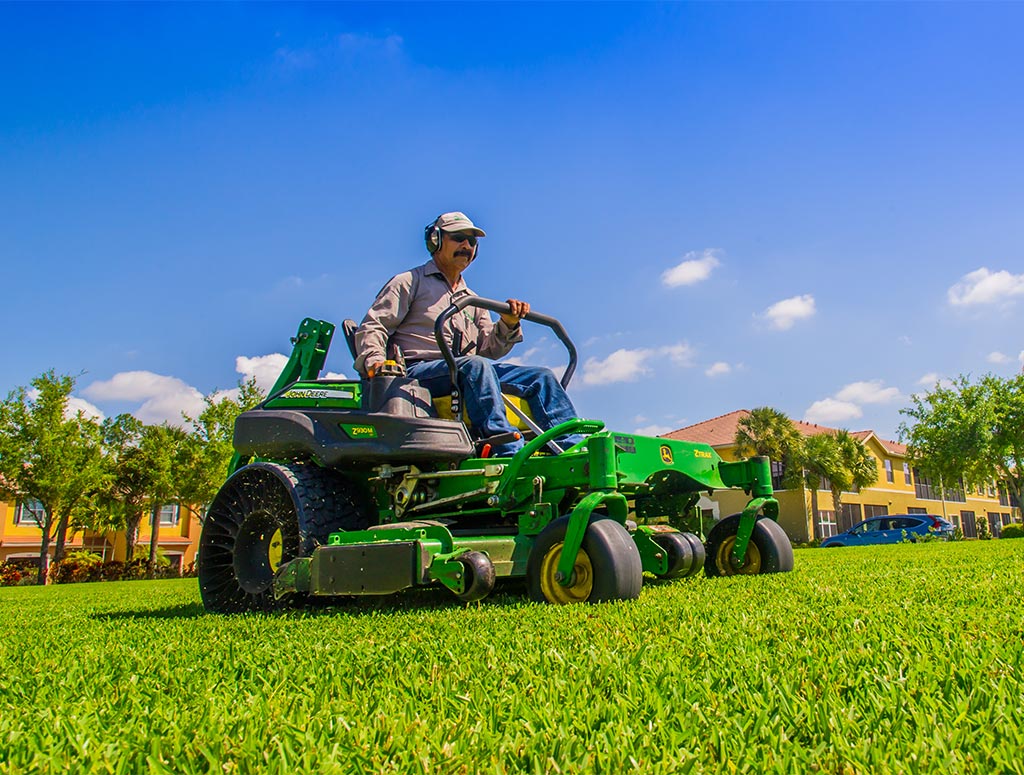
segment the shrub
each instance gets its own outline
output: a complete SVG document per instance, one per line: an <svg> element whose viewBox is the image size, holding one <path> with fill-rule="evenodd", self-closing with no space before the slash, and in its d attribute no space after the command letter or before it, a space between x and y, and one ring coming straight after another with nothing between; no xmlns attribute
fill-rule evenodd
<svg viewBox="0 0 1024 775"><path fill-rule="evenodd" d="M0 562L0 586L11 586L18 585L21 581L24 575L23 571L16 564L6 561Z"/></svg>
<svg viewBox="0 0 1024 775"><path fill-rule="evenodd" d="M988 519L983 516L978 522L978 536L979 540L991 540L993 537L989 526Z"/></svg>
<svg viewBox="0 0 1024 775"><path fill-rule="evenodd" d="M87 582L100 580L103 562L100 556L90 552L82 551L69 552L59 563L52 563L48 574L50 583L58 584Z"/></svg>
<svg viewBox="0 0 1024 775"><path fill-rule="evenodd" d="M102 564L100 568L100 580L105 581L117 581L124 579L125 569L125 563L121 561L109 561Z"/></svg>
<svg viewBox="0 0 1024 775"><path fill-rule="evenodd" d="M125 564L123 578L127 580L140 579L145 579L147 575L148 565L148 557L136 557Z"/></svg>
<svg viewBox="0 0 1024 775"><path fill-rule="evenodd" d="M1024 524L1017 523L1014 523L1003 526L1001 533L1001 538L1024 538Z"/></svg>

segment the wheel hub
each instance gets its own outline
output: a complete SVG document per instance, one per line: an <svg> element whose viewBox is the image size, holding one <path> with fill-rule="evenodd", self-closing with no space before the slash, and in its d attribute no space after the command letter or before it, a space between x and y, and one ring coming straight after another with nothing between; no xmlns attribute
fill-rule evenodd
<svg viewBox="0 0 1024 775"><path fill-rule="evenodd" d="M269 589L272 584L274 574L281 564L283 557L283 537L279 519L267 511L260 510L249 513L240 526L236 541L233 563L238 584L249 594L259 594Z"/></svg>
<svg viewBox="0 0 1024 775"><path fill-rule="evenodd" d="M590 596L593 589L593 568L589 557L582 548L577 554L571 578L567 582L557 570L564 543L560 542L551 547L542 560L540 572L541 591L550 602L561 604L585 602Z"/></svg>
<svg viewBox="0 0 1024 775"><path fill-rule="evenodd" d="M736 536L728 536L718 547L715 558L717 567L723 575L755 575L761 573L761 554L753 540L748 545L746 556L742 565L737 563L732 555L736 542Z"/></svg>

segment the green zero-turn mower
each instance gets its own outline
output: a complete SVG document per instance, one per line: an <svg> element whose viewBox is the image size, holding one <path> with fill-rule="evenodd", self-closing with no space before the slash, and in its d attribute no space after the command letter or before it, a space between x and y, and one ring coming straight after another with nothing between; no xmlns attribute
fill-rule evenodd
<svg viewBox="0 0 1024 775"><path fill-rule="evenodd" d="M506 399L527 443L514 457L489 457L490 447L510 440L506 437L474 440L462 418L460 388L454 353L442 334L445 321L469 305L509 313L508 304L472 296L458 298L436 321L435 337L452 374L451 405L438 408L422 385L406 377L399 353L371 380L318 380L335 328L331 323L306 318L298 329L291 358L265 402L237 417L230 475L209 507L200 542L199 578L203 602L210 612L269 610L312 596L383 595L422 585L442 584L465 602L485 598L500 579L525 579L532 599L557 603L634 599L639 595L644 571L664 580L689 576L703 568L708 576L781 572L793 569L793 548L778 523L768 458L726 462L708 445L607 431L601 421L577 419L541 432L515 398ZM752 498L742 513L720 520L701 541L699 495L729 487L742 489ZM571 356L560 383L567 387L577 364L576 350L560 322L532 311L525 319L551 328ZM567 434L583 435L583 441L563 450L556 441ZM351 350L355 323L345 320L344 331Z"/></svg>

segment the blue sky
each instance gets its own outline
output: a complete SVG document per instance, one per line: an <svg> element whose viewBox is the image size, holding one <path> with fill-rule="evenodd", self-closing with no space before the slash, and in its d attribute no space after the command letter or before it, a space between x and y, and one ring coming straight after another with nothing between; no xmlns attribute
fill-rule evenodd
<svg viewBox="0 0 1024 775"><path fill-rule="evenodd" d="M147 421L177 418L208 392L232 388L246 373L270 382L301 318L359 319L387 277L426 261L421 228L443 210L462 209L489 232L466 280L483 297L519 297L562 321L579 346L581 365L570 391L579 411L623 431L665 432L740 408L772 404L794 417L893 437L908 395L958 373L1013 375L1024 359L1024 120L1022 4L260 4L0 5L0 253L4 292L0 310L0 394L51 368L77 376L77 397L105 415L131 410ZM514 354L523 361L559 367L565 354L545 330L531 326ZM339 340L327 362L330 372L352 375L351 359Z"/></svg>

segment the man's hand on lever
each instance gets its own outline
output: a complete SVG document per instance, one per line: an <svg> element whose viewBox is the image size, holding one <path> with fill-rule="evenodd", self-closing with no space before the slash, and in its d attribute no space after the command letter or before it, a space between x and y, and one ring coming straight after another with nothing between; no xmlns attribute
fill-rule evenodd
<svg viewBox="0 0 1024 775"><path fill-rule="evenodd" d="M511 308L510 313L499 316L508 326L513 328L519 325L520 320L530 313L530 307L529 303L515 299L506 299Z"/></svg>

